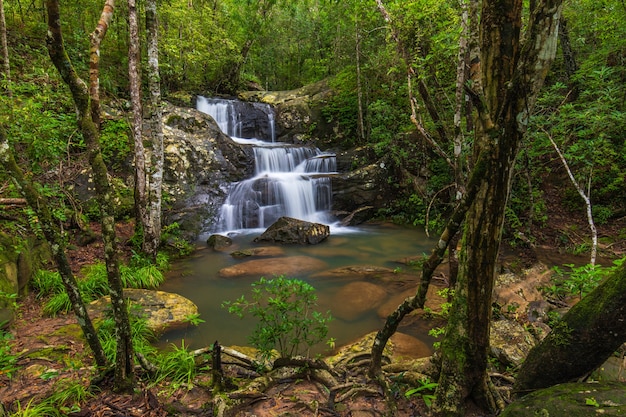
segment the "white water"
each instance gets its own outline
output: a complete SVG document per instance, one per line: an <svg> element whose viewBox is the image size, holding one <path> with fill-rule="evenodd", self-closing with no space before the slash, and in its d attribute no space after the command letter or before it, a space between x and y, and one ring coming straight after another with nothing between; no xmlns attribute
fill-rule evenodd
<svg viewBox="0 0 626 417"><path fill-rule="evenodd" d="M270 137L245 139L241 138L241 116L236 101L198 97L197 108L213 117L223 131L239 143L254 146L255 164L255 174L252 178L232 184L226 200L221 208L216 232L226 233L248 229L265 229L282 216L286 216L312 222L330 224L334 222L329 213L332 201L332 187L330 177L336 173L335 154L323 153L318 148L297 146L275 142L274 114L269 106L262 111L268 118L267 122L270 127Z"/></svg>

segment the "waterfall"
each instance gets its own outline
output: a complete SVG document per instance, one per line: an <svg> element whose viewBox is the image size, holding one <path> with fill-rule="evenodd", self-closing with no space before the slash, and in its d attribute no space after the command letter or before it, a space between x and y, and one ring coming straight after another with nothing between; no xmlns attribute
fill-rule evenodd
<svg viewBox="0 0 626 417"><path fill-rule="evenodd" d="M267 228L283 215L308 221L329 224L332 220L329 214L332 202L332 189L330 176L336 172L336 162L334 154L323 152L314 147L307 147L275 142L274 114L271 107L260 103L245 103L235 100L211 99L198 97L197 108L213 117L223 131L239 143L253 147L255 162L254 177L231 184L226 200L221 208L216 232L225 232L246 229ZM262 136L252 135L260 132ZM254 114L253 120L249 115Z"/></svg>

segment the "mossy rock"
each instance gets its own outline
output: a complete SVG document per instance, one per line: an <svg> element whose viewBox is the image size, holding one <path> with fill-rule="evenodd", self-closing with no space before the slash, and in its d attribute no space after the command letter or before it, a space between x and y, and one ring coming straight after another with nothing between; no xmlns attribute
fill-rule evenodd
<svg viewBox="0 0 626 417"><path fill-rule="evenodd" d="M589 383L573 383L561 384L548 388L536 391L510 404L499 416L504 417L534 417L538 416L547 417L557 417L561 416L576 417L584 417L596 415L621 416L626 415L626 384L617 382L593 382Z"/></svg>
<svg viewBox="0 0 626 417"><path fill-rule="evenodd" d="M189 318L198 315L198 308L192 301L178 294L161 291L142 289L124 289L124 297L131 302L131 312L146 319L148 328L158 335L168 330L185 327L189 324ZM98 320L104 315L106 311L110 311L111 300L109 296L105 296L91 303L88 307L88 311L90 315L94 320Z"/></svg>

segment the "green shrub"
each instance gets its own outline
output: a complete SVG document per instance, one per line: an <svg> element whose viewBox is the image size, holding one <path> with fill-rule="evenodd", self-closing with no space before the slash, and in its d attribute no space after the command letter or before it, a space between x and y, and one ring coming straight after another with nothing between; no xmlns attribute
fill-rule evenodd
<svg viewBox="0 0 626 417"><path fill-rule="evenodd" d="M246 299L243 295L237 300L224 302L222 306L228 309L229 313L235 314L242 319L247 313L258 319L259 323L250 338L250 343L259 350L265 359L271 359L275 348L281 357L293 357L297 355L305 355L309 358L310 348L324 339L328 332L328 322L332 319L329 312L323 314L314 310L317 299L314 288L301 280L287 278L281 276L271 279L263 278L252 284L252 293L251 300Z"/></svg>

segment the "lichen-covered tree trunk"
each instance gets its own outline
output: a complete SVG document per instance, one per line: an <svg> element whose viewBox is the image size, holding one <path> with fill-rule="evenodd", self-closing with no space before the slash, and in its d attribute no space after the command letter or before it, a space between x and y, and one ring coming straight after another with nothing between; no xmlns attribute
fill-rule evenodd
<svg viewBox="0 0 626 417"><path fill-rule="evenodd" d="M113 314L116 325L116 340L117 344L114 389L120 392L131 392L134 384L132 339L127 307L123 294L117 253L115 229L115 220L113 216L113 200L106 167L100 149L98 128L92 117L94 111L88 89L84 81L78 76L65 51L60 22L59 0L46 0L48 15L48 28L47 45L51 60L70 89L78 114L78 123L88 148L89 161L92 169L97 200L100 207L105 262L106 266ZM106 31L114 6L113 0L107 0L97 28L98 33L91 36L92 43L91 53L99 54L99 49L92 44L99 43Z"/></svg>
<svg viewBox="0 0 626 417"><path fill-rule="evenodd" d="M523 395L530 391L574 380L587 375L607 360L626 340L626 261L615 273L568 311L542 342L530 352L517 375L514 388L517 393Z"/></svg>
<svg viewBox="0 0 626 417"><path fill-rule="evenodd" d="M46 200L23 174L23 172L16 162L12 151L4 134L4 130L0 127L0 161L11 176L22 194L39 219L39 224L44 235L49 244L66 292L85 338L94 355L94 359L98 367L105 367L107 363L106 357L96 331L88 314L67 258L65 252L65 242L58 224L52 217Z"/></svg>
<svg viewBox="0 0 626 417"><path fill-rule="evenodd" d="M149 220L147 212L147 182L145 149L143 143L143 111L141 97L140 62L141 62L138 28L138 16L136 0L128 0L129 16L129 49L128 54L129 88L132 110L132 132L134 147L135 184L134 191L135 210L136 224L135 233L143 236L145 229L144 225L148 223Z"/></svg>
<svg viewBox="0 0 626 417"><path fill-rule="evenodd" d="M155 259L160 245L161 231L161 211L164 156L163 145L163 134L160 80L158 50L158 32L156 0L147 0L146 5L146 27L148 51L148 83L150 92L149 115L151 146L148 182L148 220L144 227L143 251Z"/></svg>
<svg viewBox="0 0 626 417"><path fill-rule="evenodd" d="M487 411L494 412L500 405L490 389L486 370L493 289L496 273L496 264L505 210L508 198L514 162L539 90L556 52L556 43L562 0L539 0L532 11L525 45L521 45L522 0L483 0L480 16L481 33L480 42L480 76L469 90L478 111L479 124L474 142L475 154L486 154L486 173L466 217L457 282L450 316L441 348L442 366L433 409L436 415L463 416L465 402L470 399Z"/></svg>

